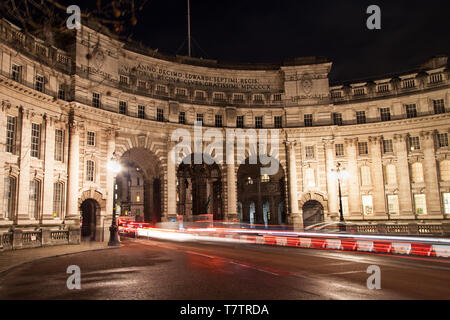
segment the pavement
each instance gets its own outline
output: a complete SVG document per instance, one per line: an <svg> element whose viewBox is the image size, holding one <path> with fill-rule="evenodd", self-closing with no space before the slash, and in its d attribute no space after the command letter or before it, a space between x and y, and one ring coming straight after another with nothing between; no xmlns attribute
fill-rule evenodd
<svg viewBox="0 0 450 320"><path fill-rule="evenodd" d="M67 255L89 251L93 251L110 249L121 248L119 247L112 247L108 246L107 242L83 242L78 245L64 245L43 247L26 249L4 251L0 253L0 274L1 274L11 269L26 263L32 262L36 260L53 257L57 257Z"/></svg>

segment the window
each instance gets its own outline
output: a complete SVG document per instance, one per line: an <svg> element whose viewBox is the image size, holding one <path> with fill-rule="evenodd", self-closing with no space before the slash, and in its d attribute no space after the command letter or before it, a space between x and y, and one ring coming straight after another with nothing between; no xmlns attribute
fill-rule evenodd
<svg viewBox="0 0 450 320"><path fill-rule="evenodd" d="M136 195L136 202L140 202L141 199L139 191Z"/></svg>
<svg viewBox="0 0 450 320"><path fill-rule="evenodd" d="M448 134L446 133L441 133L443 134L438 134L438 138L439 146L440 148L447 147L449 146L448 141Z"/></svg>
<svg viewBox="0 0 450 320"><path fill-rule="evenodd" d="M127 76L121 75L120 76L120 84L124 85L128 85L129 79Z"/></svg>
<svg viewBox="0 0 450 320"><path fill-rule="evenodd" d="M164 110L160 108L158 108L157 111L157 121L162 122L164 122Z"/></svg>
<svg viewBox="0 0 450 320"><path fill-rule="evenodd" d="M389 92L389 84L387 83L382 83L384 84L379 84L377 87L377 91L378 93L382 93Z"/></svg>
<svg viewBox="0 0 450 320"><path fill-rule="evenodd" d="M22 76L22 67L14 64L12 66L11 76L13 80L17 82L21 82Z"/></svg>
<svg viewBox="0 0 450 320"><path fill-rule="evenodd" d="M439 163L440 176L442 181L450 181L450 160L444 160Z"/></svg>
<svg viewBox="0 0 450 320"><path fill-rule="evenodd" d="M370 186L371 184L371 172L370 167L366 166L362 166L360 170L361 170L361 182L362 186Z"/></svg>
<svg viewBox="0 0 450 320"><path fill-rule="evenodd" d="M218 100L221 101L225 100L225 96L224 93L214 93L214 100Z"/></svg>
<svg viewBox="0 0 450 320"><path fill-rule="evenodd" d="M409 145L410 151L420 150L420 142L419 137L415 136L411 136L413 137L409 137Z"/></svg>
<svg viewBox="0 0 450 320"><path fill-rule="evenodd" d="M185 112L180 112L179 115L179 123L181 124L185 124L186 122Z"/></svg>
<svg viewBox="0 0 450 320"><path fill-rule="evenodd" d="M388 210L389 214L399 214L399 205L398 196L396 195L389 195L387 196Z"/></svg>
<svg viewBox="0 0 450 320"><path fill-rule="evenodd" d="M424 181L423 174L423 168L422 163L418 162L417 162L413 164L412 164L411 168L412 180L414 183L421 183Z"/></svg>
<svg viewBox="0 0 450 320"><path fill-rule="evenodd" d="M313 123L313 119L312 114L306 114L305 113L304 118L305 127L312 127Z"/></svg>
<svg viewBox="0 0 450 320"><path fill-rule="evenodd" d="M410 105L406 105L406 112L407 118L413 118L417 117L417 109L415 104L408 104Z"/></svg>
<svg viewBox="0 0 450 320"><path fill-rule="evenodd" d="M40 189L40 181L35 179L30 181L29 194L29 209L28 211L30 219L32 217L34 217L35 219L39 219L39 209Z"/></svg>
<svg viewBox="0 0 450 320"><path fill-rule="evenodd" d="M359 155L368 155L368 146L367 142L358 142L358 151Z"/></svg>
<svg viewBox="0 0 450 320"><path fill-rule="evenodd" d="M95 166L94 161L90 160L89 159L86 163L86 180L92 182L94 181Z"/></svg>
<svg viewBox="0 0 450 320"><path fill-rule="evenodd" d="M145 119L145 106L142 105L138 105L138 118L143 119Z"/></svg>
<svg viewBox="0 0 450 320"><path fill-rule="evenodd" d="M385 167L386 176L386 184L389 185L395 185L397 184L396 167L394 164L390 164Z"/></svg>
<svg viewBox="0 0 450 320"><path fill-rule="evenodd" d="M203 125L203 121L204 117L203 114L201 114L197 113L196 117L196 121L199 122L200 122L201 125Z"/></svg>
<svg viewBox="0 0 450 320"><path fill-rule="evenodd" d="M282 101L282 95L280 94L274 94L273 96L273 100L274 102L278 102Z"/></svg>
<svg viewBox="0 0 450 320"><path fill-rule="evenodd" d="M381 107L380 112L381 121L390 121L391 119L390 108L382 108Z"/></svg>
<svg viewBox="0 0 450 320"><path fill-rule="evenodd" d="M222 115L215 115L215 127L221 127L223 126L222 121Z"/></svg>
<svg viewBox="0 0 450 320"><path fill-rule="evenodd" d="M356 88L353 90L354 96L360 96L365 95L365 88Z"/></svg>
<svg viewBox="0 0 450 320"><path fill-rule="evenodd" d="M275 116L274 119L274 124L275 128L280 128L284 127L282 125L282 116Z"/></svg>
<svg viewBox="0 0 450 320"><path fill-rule="evenodd" d="M342 124L342 114L340 113L333 113L333 124L336 125L341 126Z"/></svg>
<svg viewBox="0 0 450 320"><path fill-rule="evenodd" d="M393 144L392 140L388 139L390 140L384 140L383 138L383 151L385 154L388 153L393 153Z"/></svg>
<svg viewBox="0 0 450 320"><path fill-rule="evenodd" d="M60 182L56 182L55 184L54 182L53 201L53 216L56 217L62 218L64 211L64 184Z"/></svg>
<svg viewBox="0 0 450 320"><path fill-rule="evenodd" d="M307 168L305 172L305 178L306 186L312 188L316 186L315 179L315 170L312 168Z"/></svg>
<svg viewBox="0 0 450 320"><path fill-rule="evenodd" d="M270 176L268 174L264 174L262 175L261 176L261 182L264 183L270 182Z"/></svg>
<svg viewBox="0 0 450 320"><path fill-rule="evenodd" d="M339 157L343 157L345 155L344 152L344 144L336 144L335 147L336 156Z"/></svg>
<svg viewBox="0 0 450 320"><path fill-rule="evenodd" d="M237 116L236 121L236 127L239 128L244 128L244 116Z"/></svg>
<svg viewBox="0 0 450 320"><path fill-rule="evenodd" d="M255 128L262 128L263 126L263 118L262 116L258 116L256 117L255 118Z"/></svg>
<svg viewBox="0 0 450 320"><path fill-rule="evenodd" d="M205 95L203 91L196 91L195 94L195 98L199 100L201 100L205 99Z"/></svg>
<svg viewBox="0 0 450 320"><path fill-rule="evenodd" d="M244 100L244 95L242 94L234 94L233 99L236 102L243 102Z"/></svg>
<svg viewBox="0 0 450 320"><path fill-rule="evenodd" d="M145 89L146 87L146 82L141 80L139 80L138 83L138 88L141 89Z"/></svg>
<svg viewBox="0 0 450 320"><path fill-rule="evenodd" d="M413 88L415 87L415 79L406 79L402 81L402 84L404 89Z"/></svg>
<svg viewBox="0 0 450 320"><path fill-rule="evenodd" d="M57 161L63 161L64 153L64 131L59 129L56 129L55 132L55 141L54 160Z"/></svg>
<svg viewBox="0 0 450 320"><path fill-rule="evenodd" d="M444 100L442 99L438 100L433 100L434 112L436 114L440 114L445 113L445 109Z"/></svg>
<svg viewBox="0 0 450 320"><path fill-rule="evenodd" d="M372 196L370 195L365 195L361 197L363 198L362 199L363 211L364 215L368 215L373 213L373 207Z"/></svg>
<svg viewBox="0 0 450 320"><path fill-rule="evenodd" d="M100 98L100 94L94 92L92 96L92 103L93 107L100 108L101 106Z"/></svg>
<svg viewBox="0 0 450 320"><path fill-rule="evenodd" d="M427 214L426 199L426 198L425 194L414 194L414 200L415 210L416 214Z"/></svg>
<svg viewBox="0 0 450 320"><path fill-rule="evenodd" d="M186 94L186 89L182 88L176 88L176 92L175 92L177 96L181 96L184 97L188 94Z"/></svg>
<svg viewBox="0 0 450 320"><path fill-rule="evenodd" d="M438 73L434 73L430 75L430 83L438 83L443 81L442 73L440 72L436 72Z"/></svg>
<svg viewBox="0 0 450 320"><path fill-rule="evenodd" d="M119 101L119 113L125 115L127 114L127 103L124 101Z"/></svg>
<svg viewBox="0 0 450 320"><path fill-rule="evenodd" d="M450 193L443 193L443 197L444 211L445 214L450 214Z"/></svg>
<svg viewBox="0 0 450 320"><path fill-rule="evenodd" d="M31 150L30 155L35 158L39 158L40 154L40 148L41 130L41 126L40 124L32 123L31 138Z"/></svg>
<svg viewBox="0 0 450 320"><path fill-rule="evenodd" d="M366 122L366 116L365 111L358 111L357 110L356 115L357 124L365 124Z"/></svg>
<svg viewBox="0 0 450 320"><path fill-rule="evenodd" d="M6 177L4 181L4 214L5 212L7 218L10 219L14 219L16 200L16 179L12 177Z"/></svg>
<svg viewBox="0 0 450 320"><path fill-rule="evenodd" d="M166 86L158 84L156 88L157 95L158 94L166 94L167 90Z"/></svg>
<svg viewBox="0 0 450 320"><path fill-rule="evenodd" d="M332 91L331 94L332 98L342 98L342 91Z"/></svg>
<svg viewBox="0 0 450 320"><path fill-rule="evenodd" d="M263 102L263 95L261 94L255 94L253 97L254 102L259 102L257 103Z"/></svg>
<svg viewBox="0 0 450 320"><path fill-rule="evenodd" d="M305 153L306 159L314 159L315 157L314 146L306 146L305 149Z"/></svg>
<svg viewBox="0 0 450 320"><path fill-rule="evenodd" d="M39 75L36 75L35 80L35 90L42 92L44 91L44 77Z"/></svg>
<svg viewBox="0 0 450 320"><path fill-rule="evenodd" d="M16 126L17 118L15 117L9 116L7 117L6 138L6 152L14 154L15 150L16 138Z"/></svg>
<svg viewBox="0 0 450 320"><path fill-rule="evenodd" d="M95 132L92 132L88 131L87 134L87 145L90 146L95 146Z"/></svg>
<svg viewBox="0 0 450 320"><path fill-rule="evenodd" d="M64 85L59 85L58 92L58 99L63 100L65 100L65 89Z"/></svg>

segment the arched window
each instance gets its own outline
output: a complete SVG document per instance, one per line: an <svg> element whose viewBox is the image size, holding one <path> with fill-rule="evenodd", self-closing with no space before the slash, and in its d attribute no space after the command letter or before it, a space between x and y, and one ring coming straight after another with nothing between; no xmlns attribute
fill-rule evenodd
<svg viewBox="0 0 450 320"><path fill-rule="evenodd" d="M5 217L9 219L13 219L14 218L16 203L16 179L13 177L6 177L4 181L4 211Z"/></svg>
<svg viewBox="0 0 450 320"><path fill-rule="evenodd" d="M40 207L40 202L41 184L39 180L34 179L30 181L29 194L29 217L32 218L39 219Z"/></svg>
<svg viewBox="0 0 450 320"><path fill-rule="evenodd" d="M94 161L90 160L89 159L86 163L86 180L89 181L93 182L94 181L95 165Z"/></svg>
<svg viewBox="0 0 450 320"><path fill-rule="evenodd" d="M440 172L441 180L444 181L450 181L450 160L445 160L440 162Z"/></svg>
<svg viewBox="0 0 450 320"><path fill-rule="evenodd" d="M415 162L417 163L412 164L411 168L412 178L412 182L416 183L420 183L424 181L423 174L423 167L421 163L419 162Z"/></svg>
<svg viewBox="0 0 450 320"><path fill-rule="evenodd" d="M390 185L394 185L397 184L396 167L395 165L391 164L390 164L386 166L386 184Z"/></svg>
<svg viewBox="0 0 450 320"><path fill-rule="evenodd" d="M64 184L61 182L55 182L54 184L53 199L53 215L56 219L56 217L62 218L63 217L64 209Z"/></svg>
<svg viewBox="0 0 450 320"><path fill-rule="evenodd" d="M305 176L306 186L309 187L314 187L316 186L315 177L315 172L313 168L307 168L305 172Z"/></svg>
<svg viewBox="0 0 450 320"><path fill-rule="evenodd" d="M371 184L371 174L370 167L366 166L362 166L361 169L361 184L364 186L370 186Z"/></svg>

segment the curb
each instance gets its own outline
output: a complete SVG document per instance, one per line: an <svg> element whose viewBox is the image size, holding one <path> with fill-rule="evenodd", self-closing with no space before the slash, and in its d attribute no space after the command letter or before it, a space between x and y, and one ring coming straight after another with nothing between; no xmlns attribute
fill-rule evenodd
<svg viewBox="0 0 450 320"><path fill-rule="evenodd" d="M0 277L4 276L7 273L13 269L26 264L29 263L35 262L43 259L52 258L82 253L86 252L90 252L103 250L116 249L121 248L121 245L120 247L116 246L118 247L106 247L102 248L88 249L74 252L57 254L41 257L29 260L30 261L25 261L11 265L8 266L4 268L0 268Z"/></svg>

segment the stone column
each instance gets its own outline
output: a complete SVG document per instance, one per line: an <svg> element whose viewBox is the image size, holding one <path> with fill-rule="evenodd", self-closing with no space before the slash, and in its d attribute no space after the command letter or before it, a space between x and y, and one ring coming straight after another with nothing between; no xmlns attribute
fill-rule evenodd
<svg viewBox="0 0 450 320"><path fill-rule="evenodd" d="M236 177L234 161L232 162L227 162L227 203L228 211L225 220L232 220L237 218L237 202L236 181Z"/></svg>
<svg viewBox="0 0 450 320"><path fill-rule="evenodd" d="M76 220L80 219L79 215L78 204L79 178L79 168L80 146L80 132L81 128L78 123L72 123L70 126L70 137L69 154L68 177L67 204L66 219L71 220L75 220L73 224L76 224Z"/></svg>
<svg viewBox="0 0 450 320"><path fill-rule="evenodd" d="M208 204L208 208L207 206L205 214L211 214L212 208L212 204L213 200L211 184L211 179L207 178L206 179L206 201ZM208 201L209 198L209 203Z"/></svg>
<svg viewBox="0 0 450 320"><path fill-rule="evenodd" d="M324 144L325 148L326 164L326 173L327 183L328 201L329 213L331 217L339 218L339 212L338 189L338 183L336 173L336 167L334 161L334 140L328 139L323 139Z"/></svg>
<svg viewBox="0 0 450 320"><path fill-rule="evenodd" d="M385 184L383 171L382 156L381 150L382 140L382 136L377 136L375 137L369 137L370 152L372 161L371 170L372 175L373 197L373 203L374 213L375 217L388 219L386 207L385 192Z"/></svg>
<svg viewBox="0 0 450 320"><path fill-rule="evenodd" d="M426 190L427 215L442 219L443 215L441 208L440 191L438 178L437 165L435 153L435 132L430 131L426 131L420 133L424 146L424 163L423 167L424 171L424 178Z"/></svg>
<svg viewBox="0 0 450 320"><path fill-rule="evenodd" d="M4 186L5 170L4 165L5 167L5 157L1 156L0 157L0 219L4 219L7 214L4 210ZM3 100L0 112L0 141L5 141L6 143L6 135L7 117L6 112L7 106L6 108L7 103ZM2 149L1 152L5 152L5 149ZM1 147L5 148L4 146Z"/></svg>
<svg viewBox="0 0 450 320"><path fill-rule="evenodd" d="M111 172L108 168L108 162L112 160L114 156L115 148L115 139L116 131L111 128L106 131L107 146L106 161L106 210L105 214L107 218L107 220L112 219L114 205L115 183L115 177L116 173ZM115 161L119 161L119 159L114 159Z"/></svg>
<svg viewBox="0 0 450 320"><path fill-rule="evenodd" d="M41 224L46 220L53 219L53 200L54 178L54 164L55 142L55 131L54 120L50 118L46 118L45 137L44 172L44 180L42 184L42 196L43 200L42 217ZM65 145L63 142L63 146Z"/></svg>
<svg viewBox="0 0 450 320"><path fill-rule="evenodd" d="M172 150L173 142L169 141L168 145L167 170L166 176L167 186L167 210L166 217L170 222L172 218L176 218L177 214L176 207L176 171L174 157Z"/></svg>
<svg viewBox="0 0 450 320"><path fill-rule="evenodd" d="M19 167L20 173L17 188L18 193L17 204L17 210L16 224L27 223L30 218L28 214L29 196L30 170L31 154L30 156L31 148L31 131L30 110L22 110L22 116L18 120L18 125L21 121L20 127L21 127L19 162Z"/></svg>
<svg viewBox="0 0 450 320"><path fill-rule="evenodd" d="M289 173L288 177L289 181L289 198L290 202L289 205L290 209L290 213L294 227L299 228L303 228L303 217L299 212L298 203L297 180L296 160L296 156L295 151L296 141L286 141L286 145L288 150L288 159Z"/></svg>
<svg viewBox="0 0 450 320"><path fill-rule="evenodd" d="M394 134L394 140L396 145L397 159L397 173L399 190L398 194L399 202L400 218L407 219L415 219L415 216L413 212L411 190L410 172L409 167L407 146L406 141L407 143L408 134Z"/></svg>
<svg viewBox="0 0 450 320"><path fill-rule="evenodd" d="M348 193L349 213L352 219L356 219L358 220L363 219L363 214L361 206L361 202L360 187L358 167L357 160L357 148L358 138L353 138L351 139L346 139L345 141L347 158L348 164L347 163L348 181Z"/></svg>

